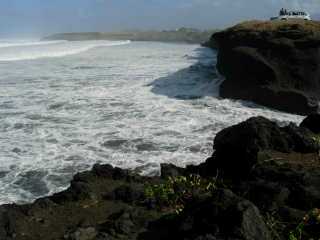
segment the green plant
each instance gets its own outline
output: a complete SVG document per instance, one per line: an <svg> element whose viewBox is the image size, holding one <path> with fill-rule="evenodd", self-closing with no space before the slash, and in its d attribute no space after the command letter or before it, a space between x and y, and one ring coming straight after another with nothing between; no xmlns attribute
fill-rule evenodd
<svg viewBox="0 0 320 240"><path fill-rule="evenodd" d="M281 240L281 232L282 234L286 226L286 223L279 220L278 215L277 217L276 212L271 212L273 213L266 213L265 218L265 222L269 229L272 235L273 239L277 240Z"/></svg>
<svg viewBox="0 0 320 240"><path fill-rule="evenodd" d="M301 240L305 239L303 237L309 235L305 228L308 226L318 226L320 229L320 209L315 208L308 213L307 213L303 219L294 230L289 233L289 240ZM307 237L308 240L317 240L315 239L311 237ZM320 240L320 236L314 236L316 237Z"/></svg>
<svg viewBox="0 0 320 240"><path fill-rule="evenodd" d="M178 214L184 209L186 202L192 199L196 195L200 193L207 193L213 191L216 187L216 178L209 180L202 178L198 175L191 174L187 176L169 177L164 183L160 184L151 185L147 185L145 189L145 196L148 202L152 202L161 209L168 207L171 208Z"/></svg>
<svg viewBox="0 0 320 240"><path fill-rule="evenodd" d="M313 135L312 140L315 141L319 146L320 144L320 135L315 135L317 134Z"/></svg>
<svg viewBox="0 0 320 240"><path fill-rule="evenodd" d="M320 155L320 135L316 134L314 135L313 135L311 139L314 141L318 148L319 149L318 152Z"/></svg>

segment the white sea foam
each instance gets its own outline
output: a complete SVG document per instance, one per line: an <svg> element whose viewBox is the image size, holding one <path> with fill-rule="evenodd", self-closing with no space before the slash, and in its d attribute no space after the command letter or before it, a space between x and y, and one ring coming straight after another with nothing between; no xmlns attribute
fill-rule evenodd
<svg viewBox="0 0 320 240"><path fill-rule="evenodd" d="M128 41L104 41L82 41L74 42L64 41L26 42L14 42L0 43L0 61L9 61L32 60L41 58L56 57L61 57L76 54L87 51L93 48L100 47L106 47L122 45L131 43Z"/></svg>
<svg viewBox="0 0 320 240"><path fill-rule="evenodd" d="M0 40L0 48L15 47L23 47L30 46L45 45L54 44L64 43L68 42L65 40L47 41L29 40Z"/></svg>
<svg viewBox="0 0 320 240"><path fill-rule="evenodd" d="M283 113L245 102L218 98L218 88L221 80L213 67L216 60L216 52L195 45L152 43L135 43L121 46L94 48L76 55L66 57L41 59L30 61L0 62L0 203L31 201L38 197L65 189L74 173L91 168L94 163L107 163L121 167L135 169L143 174L158 174L160 163L172 163L182 166L203 161L212 154L212 142L216 133L222 129L253 116L261 115L282 122L292 121L298 123L302 120L302 116ZM79 49L78 42L69 43L69 49Z"/></svg>

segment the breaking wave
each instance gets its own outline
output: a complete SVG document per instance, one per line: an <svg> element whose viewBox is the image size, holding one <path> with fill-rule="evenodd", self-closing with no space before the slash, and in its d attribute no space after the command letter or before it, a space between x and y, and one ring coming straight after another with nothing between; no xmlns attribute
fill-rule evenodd
<svg viewBox="0 0 320 240"><path fill-rule="evenodd" d="M60 57L81 53L97 47L108 47L122 45L131 43L129 41L81 41L77 42L63 41L51 41L25 42L21 41L15 42L0 42L0 61L9 61L32 60L41 58Z"/></svg>
<svg viewBox="0 0 320 240"><path fill-rule="evenodd" d="M277 111L259 106L252 103L219 98L219 85L222 80L214 67L217 60L217 52L196 45L137 42L117 47L99 47L125 44L129 42L68 42L44 45L21 47L23 51L36 53L30 57L38 57L46 54L52 56L74 53L95 48L73 56L23 61L1 62L0 73L0 203L22 202L31 202L37 198L57 192L67 188L73 175L77 172L90 169L94 163L110 164L123 168L132 169L144 175L159 175L160 163L170 163L180 166L198 164L212 155L212 145L215 134L222 129L251 117L259 115L285 123L289 121L299 123L304 117ZM18 47L11 47L17 52Z"/></svg>

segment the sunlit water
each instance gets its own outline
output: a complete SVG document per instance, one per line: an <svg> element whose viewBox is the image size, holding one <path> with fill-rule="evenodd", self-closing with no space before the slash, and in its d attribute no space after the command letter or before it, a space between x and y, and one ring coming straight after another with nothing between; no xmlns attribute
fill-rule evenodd
<svg viewBox="0 0 320 240"><path fill-rule="evenodd" d="M212 144L215 134L221 129L244 120L252 116L261 115L284 122L288 121L299 122L303 117L266 109L247 102L218 99L218 87L221 80L214 67L216 60L216 53L196 45L153 43L108 42L104 41L72 42L61 41L49 42L0 42L0 203L31 201L38 197L65 189L76 172L88 169L95 163L109 163L116 166L133 169L142 174L159 174L159 163L172 163L181 166L203 162L212 152Z"/></svg>

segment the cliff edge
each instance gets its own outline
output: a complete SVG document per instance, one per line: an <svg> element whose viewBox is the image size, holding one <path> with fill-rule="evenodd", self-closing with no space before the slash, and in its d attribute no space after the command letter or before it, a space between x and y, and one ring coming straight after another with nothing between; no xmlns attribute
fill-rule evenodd
<svg viewBox="0 0 320 240"><path fill-rule="evenodd" d="M280 110L297 114L306 115L317 111L320 94L320 22L312 21L247 21L239 24L220 32L214 33L207 45L208 46L219 50L217 67L220 73L224 75L226 79L222 84L220 90L220 96L227 98L250 100L262 105Z"/></svg>

